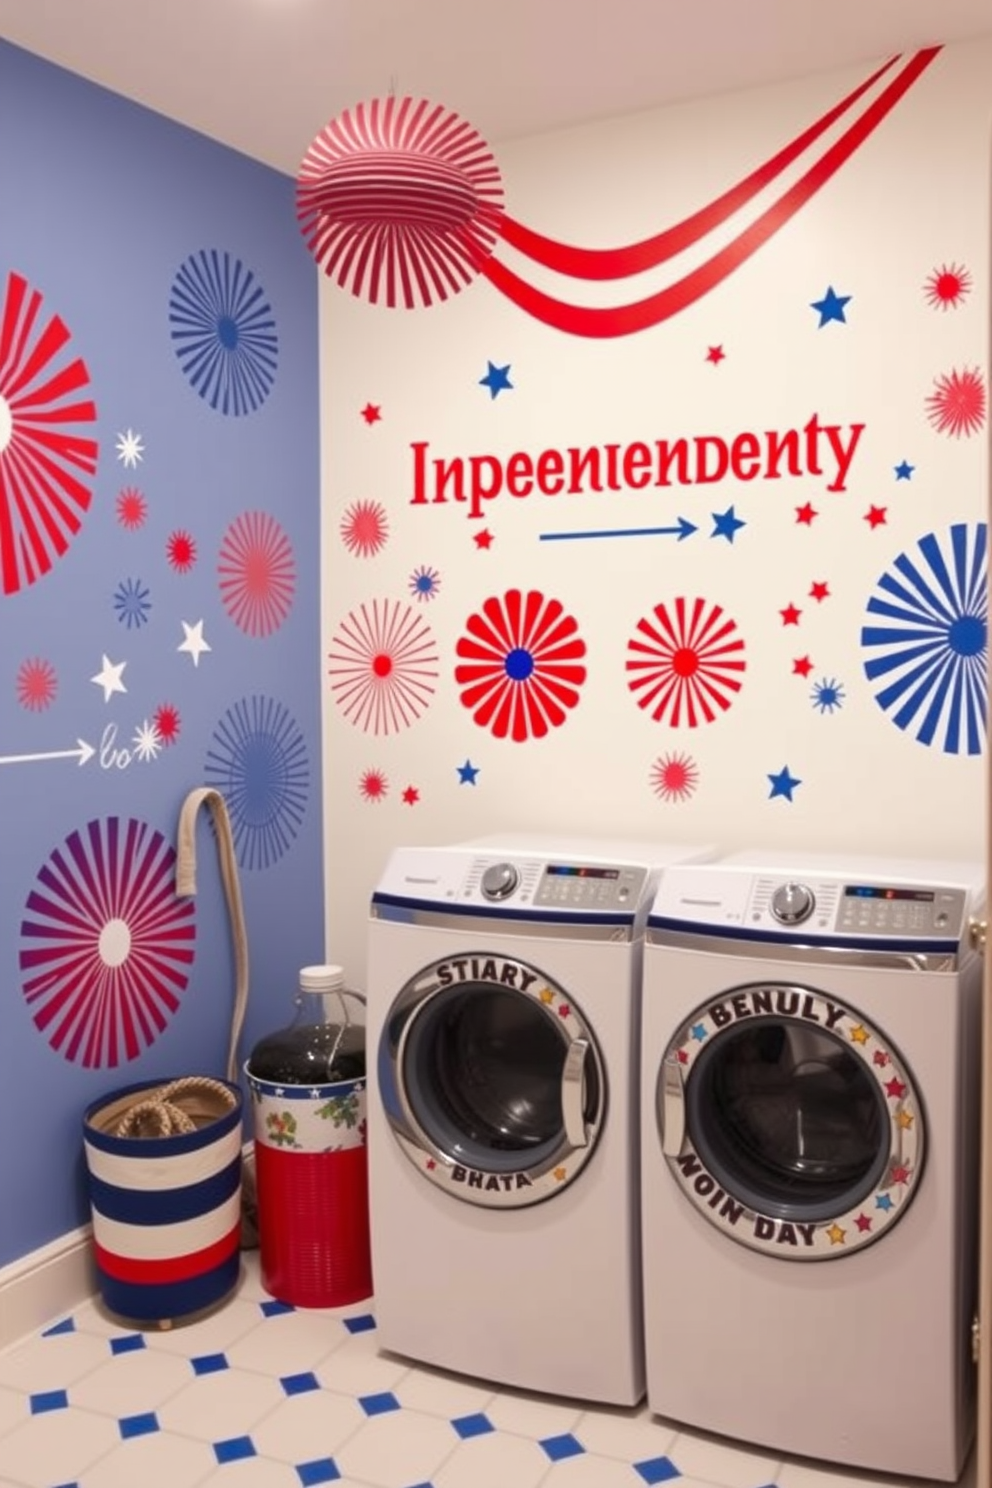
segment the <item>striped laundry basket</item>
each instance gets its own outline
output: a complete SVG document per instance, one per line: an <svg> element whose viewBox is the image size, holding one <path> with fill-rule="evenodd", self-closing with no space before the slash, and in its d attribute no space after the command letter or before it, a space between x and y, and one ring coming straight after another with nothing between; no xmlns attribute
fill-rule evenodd
<svg viewBox="0 0 992 1488"><path fill-rule="evenodd" d="M234 1083L193 1077L164 1084L154 1081L127 1087L88 1106L83 1118L95 1263L101 1295L108 1309L124 1319L165 1324L214 1306L232 1292L240 1273L242 1094Z"/></svg>

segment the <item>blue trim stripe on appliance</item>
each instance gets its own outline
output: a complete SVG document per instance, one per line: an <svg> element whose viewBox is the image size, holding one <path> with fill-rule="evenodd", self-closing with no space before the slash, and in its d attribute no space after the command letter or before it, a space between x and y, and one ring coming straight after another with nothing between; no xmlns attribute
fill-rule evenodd
<svg viewBox="0 0 992 1488"><path fill-rule="evenodd" d="M241 1262L240 1248L236 1247L223 1263L187 1280L149 1285L123 1281L99 1270L101 1296L108 1309L122 1318L140 1321L177 1319L199 1312L221 1301L233 1290L239 1279Z"/></svg>
<svg viewBox="0 0 992 1488"><path fill-rule="evenodd" d="M226 1202L237 1189L241 1180L241 1157L240 1152L231 1163L205 1180L185 1186L159 1190L113 1185L90 1174L89 1189L92 1206L104 1218L133 1225L161 1225L174 1224L206 1215Z"/></svg>
<svg viewBox="0 0 992 1488"><path fill-rule="evenodd" d="M565 913L560 910L524 910L501 906L490 906L454 904L446 901L409 898L377 891L372 896L372 906L397 912L384 914L382 918L398 922L412 919L415 912L424 911L475 919L507 920L531 924L580 925L633 925L637 919L636 905L627 911L606 913L587 911L576 911Z"/></svg>
<svg viewBox="0 0 992 1488"><path fill-rule="evenodd" d="M740 941L807 948L833 948L902 953L955 954L959 949L958 938L927 939L914 937L902 939L889 938L885 939L834 934L825 936L784 931L767 931L723 925L719 926L665 916L649 915L647 925L648 930L666 930L703 937L715 941Z"/></svg>

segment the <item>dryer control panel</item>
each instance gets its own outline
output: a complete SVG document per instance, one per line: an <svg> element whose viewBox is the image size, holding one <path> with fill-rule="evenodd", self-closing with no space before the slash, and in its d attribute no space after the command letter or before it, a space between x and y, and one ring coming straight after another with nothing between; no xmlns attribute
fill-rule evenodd
<svg viewBox="0 0 992 1488"><path fill-rule="evenodd" d="M643 910L658 876L647 864L568 857L557 859L499 851L485 853L464 849L395 849L376 892L376 897L465 910L474 907L496 913L505 908L507 912L596 914L616 914L633 919Z"/></svg>

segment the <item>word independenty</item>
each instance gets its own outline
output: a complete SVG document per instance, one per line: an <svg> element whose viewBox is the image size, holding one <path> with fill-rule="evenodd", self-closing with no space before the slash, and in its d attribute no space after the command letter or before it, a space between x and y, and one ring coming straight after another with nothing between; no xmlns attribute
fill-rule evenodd
<svg viewBox="0 0 992 1488"><path fill-rule="evenodd" d="M492 454L431 458L429 441L413 442L413 492L409 504L420 506L453 502L467 504L469 519L482 518L486 504L505 494L522 500L536 493L549 497L675 486L710 485L730 476L741 482L809 476L828 477L827 491L845 492L847 479L865 424L822 424L815 412L803 427L759 432L743 431L728 439L716 434L641 442L547 448L536 454L519 450L503 458Z"/></svg>

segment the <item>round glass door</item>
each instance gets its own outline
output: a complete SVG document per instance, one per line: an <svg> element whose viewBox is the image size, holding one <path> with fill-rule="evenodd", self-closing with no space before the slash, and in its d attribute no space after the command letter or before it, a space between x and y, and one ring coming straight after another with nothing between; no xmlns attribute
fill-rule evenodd
<svg viewBox="0 0 992 1488"><path fill-rule="evenodd" d="M601 1057L581 1011L559 985L528 964L501 956L476 954L435 963L409 982L394 1003L380 1046L379 1079L385 1108L398 1141L425 1176L463 1200L493 1207L517 1207L539 1201L566 1187L589 1160L601 1128L605 1109L605 1087Z"/></svg>
<svg viewBox="0 0 992 1488"><path fill-rule="evenodd" d="M823 1259L847 1254L878 1238L908 1207L919 1183L924 1139L922 1105L901 1059L882 1033L847 1007L806 987L762 984L736 989L720 1001L699 1009L670 1044L658 1082L658 1108L664 1150L683 1193L711 1221L740 1242L786 1259Z"/></svg>

